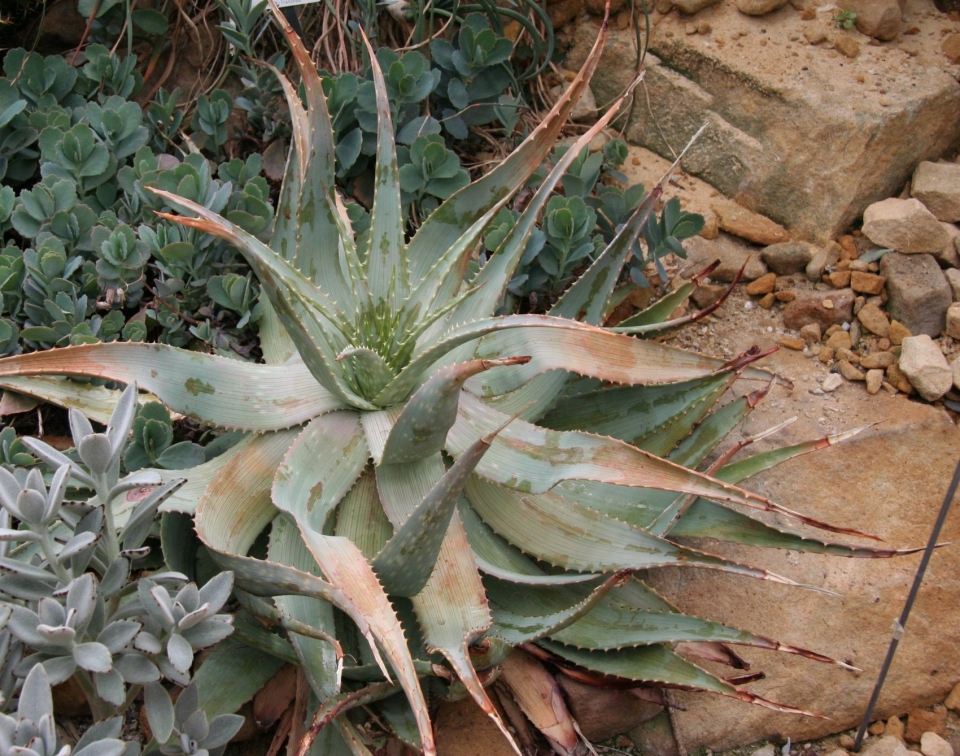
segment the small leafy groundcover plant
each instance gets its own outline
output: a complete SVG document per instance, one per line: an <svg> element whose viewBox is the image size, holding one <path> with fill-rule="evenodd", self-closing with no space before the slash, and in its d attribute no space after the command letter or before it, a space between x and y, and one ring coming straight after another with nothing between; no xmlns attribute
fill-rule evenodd
<svg viewBox="0 0 960 756"><path fill-rule="evenodd" d="M680 544L681 537L701 537L849 556L888 556L895 552L836 544L763 523L746 511L776 512L827 531L860 535L795 513L734 485L746 476L837 439L824 439L730 463L732 449L702 473L693 471L764 395L765 388L721 406L717 402L738 378L773 381L749 353L728 363L636 337L670 327L662 321L692 290L686 287L617 328L602 328L618 277L661 192L656 187L546 315L494 316L539 216L568 167L614 116L622 100L559 159L497 247L474 275L469 264L489 224L549 153L562 125L595 70L606 34L605 25L591 56L556 107L507 160L439 205L408 240L387 86L371 49L377 117L376 180L369 231L358 238L334 186L336 145L321 79L295 34L278 13L301 73L306 108L293 84L280 77L292 114L293 141L269 246L201 204L163 189L153 193L185 214L161 216L234 243L254 270L266 299L260 321L264 365L151 344L96 343L0 360L0 385L80 409L104 422L112 392L53 377L82 376L138 385L193 421L246 434L226 452L190 470L145 470L167 484L188 479L159 505L166 518L192 515L198 536L220 568L235 573L235 595L246 611L281 629L236 621L234 636L280 659L298 661L313 693L303 753L356 754L374 730L358 727L371 710L378 725L429 755L437 753L426 698L471 696L513 741L484 684L496 678L560 754L577 749L577 732L559 696L545 712L550 669L601 684L706 690L794 713L700 669L678 653L676 644L708 658L730 658L725 642L782 650L829 662L824 656L681 613L643 583L643 571L663 567L698 567L787 582L784 577ZM236 699L254 694L264 655L235 671L228 687ZM189 720L154 701L163 733L189 733ZM168 564L182 558L172 547L164 550Z"/></svg>

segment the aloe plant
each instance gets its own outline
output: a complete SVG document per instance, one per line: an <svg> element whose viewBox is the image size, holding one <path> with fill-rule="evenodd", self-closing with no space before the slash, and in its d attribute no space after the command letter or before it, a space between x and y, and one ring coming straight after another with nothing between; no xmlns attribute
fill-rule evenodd
<svg viewBox="0 0 960 756"><path fill-rule="evenodd" d="M360 704L380 706L381 720L428 755L436 752L424 688L452 697L466 691L511 738L484 686L515 647L506 687L541 684L549 667L597 682L703 689L795 713L708 673L679 655L673 644L716 660L729 642L782 650L829 662L830 658L675 611L640 579L646 569L687 566L790 582L769 572L678 544L679 537L702 537L849 556L888 556L896 552L838 544L767 525L743 511L773 511L833 533L862 534L805 517L734 485L760 469L838 440L824 439L731 463L727 454L702 474L695 469L764 395L766 387L714 409L736 379L776 380L748 354L727 363L633 336L665 327L658 322L691 292L688 286L620 329L602 327L621 268L662 193L656 187L546 315L494 316L538 218L568 166L616 114L622 98L557 162L485 264L466 282L472 256L489 225L545 157L596 67L607 31L604 25L591 56L556 107L521 145L489 174L449 196L415 231L406 225L387 87L371 51L378 121L375 194L368 232L354 235L349 213L334 188L336 146L321 79L301 43L274 7L302 77L306 108L293 84L277 71L291 110L294 138L269 246L203 205L168 191L152 191L185 215L160 214L174 222L227 239L247 258L265 296L259 322L265 365L151 344L109 342L0 359L0 386L77 408L103 422L109 390L41 376L82 376L140 385L174 411L203 424L247 433L234 447L191 470L155 470L162 481L189 480L162 503L161 511L191 514L200 539L222 569L233 570L244 609L285 630L281 637L251 623L238 623L235 636L280 658L299 661L319 703L307 738L320 737L325 754L354 753L361 736L344 712ZM575 728L547 732L560 753L575 749ZM535 723L549 728L527 696L517 694L520 707Z"/></svg>

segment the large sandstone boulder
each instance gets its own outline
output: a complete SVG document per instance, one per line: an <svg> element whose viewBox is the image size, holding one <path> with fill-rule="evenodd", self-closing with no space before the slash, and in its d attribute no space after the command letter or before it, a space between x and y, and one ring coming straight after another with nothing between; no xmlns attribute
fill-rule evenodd
<svg viewBox="0 0 960 756"><path fill-rule="evenodd" d="M709 128L687 155L682 166L740 203L786 227L793 237L821 243L836 237L857 219L869 204L898 194L919 161L937 158L960 140L960 84L942 69L890 66L891 54L885 47L862 45L859 56L840 65L820 45L804 43L806 31L828 41L839 34L824 13L807 22L790 4L753 22L730 1L704 9L696 16L713 27L709 37L685 34L689 18L673 12L659 20L647 58L647 72L627 124L626 139L672 159L705 122ZM592 83L598 102L611 102L631 82L635 71L623 62L635 59L633 30L611 32L601 65ZM586 24L578 26L565 67L577 71L595 40L596 27ZM758 25L737 44L729 39L747 23L765 24L771 18L777 25L776 45L767 43ZM882 68L884 95L864 85Z"/></svg>
<svg viewBox="0 0 960 756"><path fill-rule="evenodd" d="M828 716L829 721L789 715L717 696L675 692L680 739L690 752L703 746L717 751L767 739L777 742L815 738L851 728L859 722L875 682L891 636L891 622L900 613L920 555L875 560L841 558L709 543L702 544L735 559L758 565L805 584L822 587L841 595L833 597L797 588L704 571L672 570L659 572L655 585L682 609L833 656L863 669L861 674L794 656L738 648L755 670L765 671L767 678L748 687L756 693ZM917 547L925 545L956 463L960 432L943 410L882 392L872 397L862 391L857 399L840 400L831 396L814 400L810 392L818 387L816 366L801 355L781 349L768 363L796 381L792 392L777 387L746 421L743 432L750 435L796 414L800 419L775 438L779 445L872 423L879 423L848 442L790 461L746 483L748 487L782 504L817 517L879 535L887 547ZM934 554L874 716L883 719L941 701L960 678L960 664L953 630L960 621L960 549L945 547ZM955 543L960 536L960 517L950 516L940 540Z"/></svg>

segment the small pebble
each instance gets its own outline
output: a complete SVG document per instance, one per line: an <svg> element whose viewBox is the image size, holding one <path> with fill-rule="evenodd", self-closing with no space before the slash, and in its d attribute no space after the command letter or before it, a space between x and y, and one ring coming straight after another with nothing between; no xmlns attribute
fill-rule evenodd
<svg viewBox="0 0 960 756"><path fill-rule="evenodd" d="M842 359L839 363L840 374L849 381L865 381L866 375L848 361Z"/></svg>
<svg viewBox="0 0 960 756"><path fill-rule="evenodd" d="M936 733L928 731L921 736L920 749L923 756L954 756L954 751L951 745L946 740Z"/></svg>
<svg viewBox="0 0 960 756"><path fill-rule="evenodd" d="M764 295L774 291L776 280L776 273L768 273L750 282L745 289L750 296L755 296Z"/></svg>
<svg viewBox="0 0 960 756"><path fill-rule="evenodd" d="M766 293L759 301L759 306L764 309L768 310L772 308L776 300L775 294L771 293Z"/></svg>
<svg viewBox="0 0 960 756"><path fill-rule="evenodd" d="M903 339L912 335L908 328L897 320L891 320L888 336L893 345L898 345L902 344Z"/></svg>
<svg viewBox="0 0 960 756"><path fill-rule="evenodd" d="M831 335L826 341L826 345L836 350L841 348L846 349L850 349L852 346L852 342L849 334L847 331L840 329Z"/></svg>
<svg viewBox="0 0 960 756"><path fill-rule="evenodd" d="M898 717L894 716L888 719L886 725L884 733L889 736L895 737L900 741L905 743L904 736L905 729L904 724Z"/></svg>
<svg viewBox="0 0 960 756"><path fill-rule="evenodd" d="M823 308L829 310L834 309L834 302L829 299L824 299L821 304Z"/></svg>
<svg viewBox="0 0 960 756"><path fill-rule="evenodd" d="M834 349L830 347L824 346L820 350L817 356L820 361L824 363L829 363L833 359L835 354Z"/></svg>
<svg viewBox="0 0 960 756"><path fill-rule="evenodd" d="M843 377L838 373L831 373L823 380L822 387L823 391L830 393L834 391L842 385L844 381Z"/></svg>
<svg viewBox="0 0 960 756"><path fill-rule="evenodd" d="M804 342L802 339L793 337L782 337L778 340L780 345L788 349L796 351L802 351L804 347Z"/></svg>
<svg viewBox="0 0 960 756"><path fill-rule="evenodd" d="M821 326L817 323L812 323L803 326L800 330L800 335L806 343L810 344L820 342L822 337Z"/></svg>
<svg viewBox="0 0 960 756"><path fill-rule="evenodd" d="M867 371L865 378L867 391L872 395L877 394L883 385L884 371L881 369L871 369Z"/></svg>

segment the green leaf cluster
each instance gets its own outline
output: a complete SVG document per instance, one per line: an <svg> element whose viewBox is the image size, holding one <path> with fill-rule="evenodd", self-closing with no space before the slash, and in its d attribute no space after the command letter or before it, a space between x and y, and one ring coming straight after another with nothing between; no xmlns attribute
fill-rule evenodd
<svg viewBox="0 0 960 756"><path fill-rule="evenodd" d="M213 297L208 281L247 273L246 266L228 245L210 235L184 229L156 215L171 208L147 190L156 186L184 195L225 216L252 233L264 233L273 218L269 185L263 177L259 154L214 165L203 155L178 148L184 116L178 105L179 92L160 91L145 111L131 99L143 84L133 55L121 58L96 43L88 47L86 61L73 68L61 58L15 50L6 55L0 89L0 230L7 238L0 255L0 354L99 341L155 339L180 345L199 340L220 349L249 349L254 335L250 325L256 321L257 287L252 281L240 299ZM215 155L225 141L230 99L216 91L197 110L196 123Z"/></svg>

